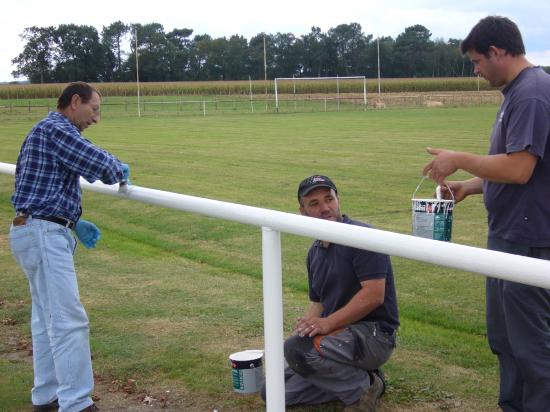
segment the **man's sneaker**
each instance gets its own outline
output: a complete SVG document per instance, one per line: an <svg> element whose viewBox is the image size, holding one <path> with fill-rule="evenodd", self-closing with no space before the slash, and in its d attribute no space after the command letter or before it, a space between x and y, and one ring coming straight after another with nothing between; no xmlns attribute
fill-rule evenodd
<svg viewBox="0 0 550 412"><path fill-rule="evenodd" d="M59 407L58 401L56 398L55 400L47 404L35 405L33 403L33 411L36 412L48 412L53 411L53 412L57 411Z"/></svg>
<svg viewBox="0 0 550 412"><path fill-rule="evenodd" d="M365 393L360 397L359 401L351 405L346 406L342 412L376 412L376 403L384 391L384 383L381 377L377 373L373 373L369 372L371 380L371 385Z"/></svg>

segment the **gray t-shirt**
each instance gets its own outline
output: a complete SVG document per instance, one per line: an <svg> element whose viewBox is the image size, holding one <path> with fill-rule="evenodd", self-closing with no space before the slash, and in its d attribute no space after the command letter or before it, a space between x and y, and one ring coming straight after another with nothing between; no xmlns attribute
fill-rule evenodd
<svg viewBox="0 0 550 412"><path fill-rule="evenodd" d="M497 115L492 134L489 154L508 154L526 150L539 158L531 178L527 184L504 184L485 181L483 187L485 204L488 214L489 235L498 237L532 247L546 247L550 245L550 75L544 72L540 67L525 68L514 80L503 89L504 101Z"/></svg>

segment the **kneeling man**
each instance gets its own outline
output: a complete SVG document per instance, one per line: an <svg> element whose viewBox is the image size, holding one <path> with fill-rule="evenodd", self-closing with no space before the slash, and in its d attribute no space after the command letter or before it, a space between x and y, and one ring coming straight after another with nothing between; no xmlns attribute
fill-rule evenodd
<svg viewBox="0 0 550 412"><path fill-rule="evenodd" d="M340 400L346 405L345 411L375 411L377 399L383 394L385 385L380 368L390 357L395 347L396 332L399 324L396 296L391 262L387 255L318 240L310 248L307 259L310 305L304 316L299 319L295 328L296 334L285 340L284 353L288 365L285 369L285 391L286 405L306 404L311 405ZM333 182L327 176L315 175L303 180L299 185L298 196L301 215L353 225L371 227L341 214L337 189Z"/></svg>

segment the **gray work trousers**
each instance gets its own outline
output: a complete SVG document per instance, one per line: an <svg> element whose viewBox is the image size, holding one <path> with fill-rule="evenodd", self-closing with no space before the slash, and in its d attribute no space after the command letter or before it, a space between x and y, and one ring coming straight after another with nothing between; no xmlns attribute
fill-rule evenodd
<svg viewBox="0 0 550 412"><path fill-rule="evenodd" d="M380 368L389 358L395 347L395 332L391 336L379 329L377 322L359 322L349 326L335 334L323 336L320 341L319 350L314 347L314 338L292 336L285 341L284 348L285 358L288 365L285 369L285 405L312 405L339 400L347 405L357 402L362 394L369 388L371 383L368 371ZM262 396L265 401L265 385L262 389Z"/></svg>
<svg viewBox="0 0 550 412"><path fill-rule="evenodd" d="M550 290L494 278L486 278L487 331L490 348L498 356L500 371L500 384L499 405L504 412L550 412ZM550 248L538 248L525 246L494 237L489 237L488 242L489 249L515 254L550 260Z"/></svg>

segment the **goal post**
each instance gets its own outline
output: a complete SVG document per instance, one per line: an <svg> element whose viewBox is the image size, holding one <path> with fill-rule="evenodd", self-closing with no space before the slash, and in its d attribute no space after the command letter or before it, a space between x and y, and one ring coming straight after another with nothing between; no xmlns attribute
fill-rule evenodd
<svg viewBox="0 0 550 412"><path fill-rule="evenodd" d="M293 81L293 95L296 95L296 82L305 81L335 81L336 85L336 98L339 104L340 98L340 82L343 80L362 80L362 91L363 103L366 110L367 104L367 93L366 76L337 76L335 77L282 77L274 79L275 99L275 103L276 111L279 112L279 91L280 83L284 81Z"/></svg>

